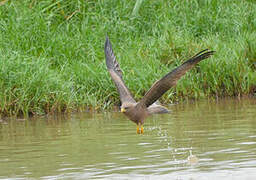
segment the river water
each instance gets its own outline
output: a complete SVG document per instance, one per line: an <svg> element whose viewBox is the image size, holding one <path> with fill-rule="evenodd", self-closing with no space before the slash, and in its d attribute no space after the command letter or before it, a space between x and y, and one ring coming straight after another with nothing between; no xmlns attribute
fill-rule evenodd
<svg viewBox="0 0 256 180"><path fill-rule="evenodd" d="M216 101L199 101L175 104L168 107L172 112L171 114L155 115L147 118L144 127L145 131L144 135L136 135L136 125L119 112L89 113L72 114L68 116L56 116L27 119L2 119L0 123L0 179L176 179L200 180L209 179L238 179L256 179L256 99L223 99Z"/></svg>

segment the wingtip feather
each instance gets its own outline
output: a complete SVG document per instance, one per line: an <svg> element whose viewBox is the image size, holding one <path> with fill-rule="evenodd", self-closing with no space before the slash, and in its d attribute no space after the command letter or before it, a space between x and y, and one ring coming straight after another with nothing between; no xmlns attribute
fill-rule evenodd
<svg viewBox="0 0 256 180"><path fill-rule="evenodd" d="M191 58L191 60L187 62L197 62L197 63L204 59L208 58L209 57L215 53L216 52L208 49L204 49L206 50L201 51ZM196 60L198 61L195 61Z"/></svg>
<svg viewBox="0 0 256 180"><path fill-rule="evenodd" d="M108 36L106 34L105 47L104 45L105 53L106 53L107 48L110 47L111 47L110 41Z"/></svg>

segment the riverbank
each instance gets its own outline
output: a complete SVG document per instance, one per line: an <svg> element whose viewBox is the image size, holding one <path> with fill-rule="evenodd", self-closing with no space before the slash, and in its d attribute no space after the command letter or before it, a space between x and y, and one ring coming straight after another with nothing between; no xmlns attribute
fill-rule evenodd
<svg viewBox="0 0 256 180"><path fill-rule="evenodd" d="M164 95L161 101L165 103L185 98L192 98L196 99L210 97L255 95L256 87L256 11L256 5L253 1L225 2L215 0L209 1L143 1L139 8L135 8L135 2L131 1L87 1L47 1L26 0L22 1L7 1L0 6L0 70L0 114L5 116L20 115L46 114L52 112L63 112L86 108L99 109L109 108L119 103L119 97L106 69L103 47L106 33L110 36L116 56L124 73L124 80L136 99L140 99L154 81L158 79L199 51L206 48L215 50L216 54L211 58L202 62L178 82L177 86Z"/></svg>

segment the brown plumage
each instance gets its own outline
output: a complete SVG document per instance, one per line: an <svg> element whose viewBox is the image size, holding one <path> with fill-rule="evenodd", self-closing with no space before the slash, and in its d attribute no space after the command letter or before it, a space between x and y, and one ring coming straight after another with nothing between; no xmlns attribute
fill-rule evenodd
<svg viewBox="0 0 256 180"><path fill-rule="evenodd" d="M204 50L200 52L188 60L184 63L167 74L162 78L154 83L150 89L146 93L142 99L138 102L135 101L130 92L126 86L122 78L122 72L118 63L114 55L110 41L108 37L106 37L105 47L104 50L105 50L106 64L111 77L116 86L119 93L122 105L121 106L121 111L131 120L137 124L137 133L143 133L143 124L146 117L151 114L161 113L165 113L169 112L168 109L162 106L155 102L167 91L172 87L176 85L177 81L190 69L196 64L205 59L213 55L214 51Z"/></svg>

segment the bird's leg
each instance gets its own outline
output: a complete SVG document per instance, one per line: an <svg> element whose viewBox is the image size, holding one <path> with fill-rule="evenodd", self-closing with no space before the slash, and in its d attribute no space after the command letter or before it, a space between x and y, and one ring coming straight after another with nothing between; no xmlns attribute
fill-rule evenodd
<svg viewBox="0 0 256 180"><path fill-rule="evenodd" d="M137 134L140 134L140 124L141 123L137 124Z"/></svg>
<svg viewBox="0 0 256 180"><path fill-rule="evenodd" d="M138 123L137 126L137 134L143 134L144 132L143 125L140 124L142 123Z"/></svg>
<svg viewBox="0 0 256 180"><path fill-rule="evenodd" d="M143 125L141 125L141 134L145 133L144 132Z"/></svg>

